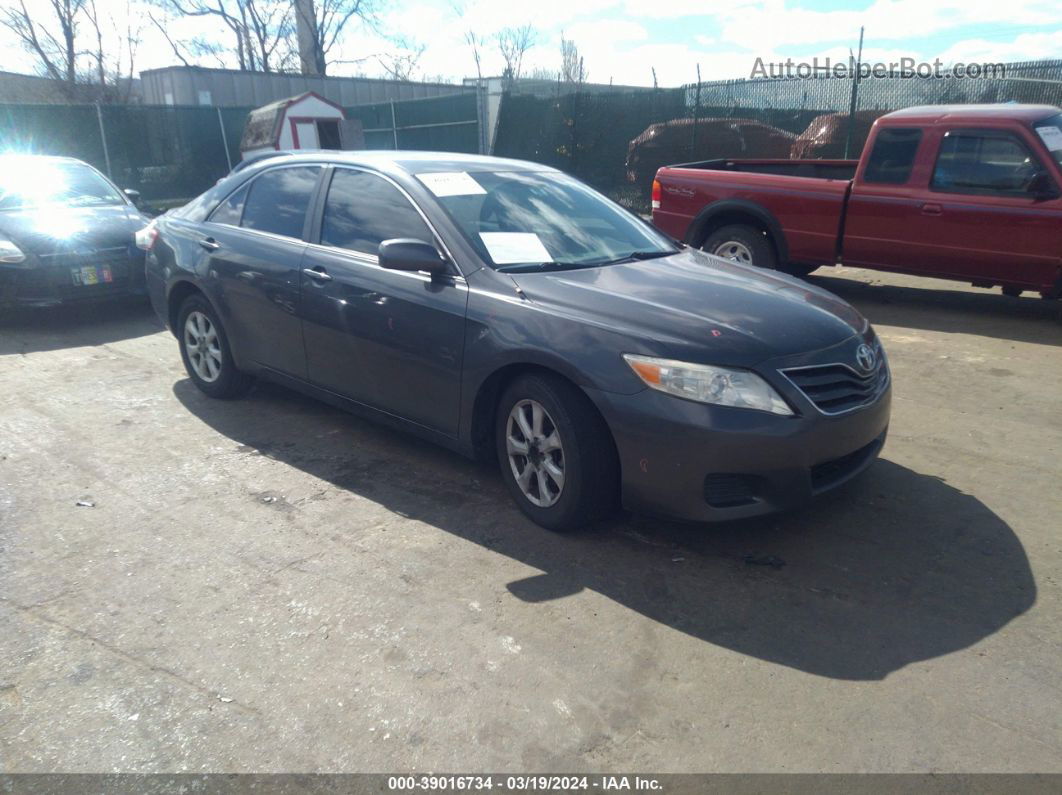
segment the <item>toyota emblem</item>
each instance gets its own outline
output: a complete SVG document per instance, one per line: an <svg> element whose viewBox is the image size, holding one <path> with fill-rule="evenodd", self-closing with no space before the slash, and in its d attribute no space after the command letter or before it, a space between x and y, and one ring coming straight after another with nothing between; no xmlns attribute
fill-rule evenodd
<svg viewBox="0 0 1062 795"><path fill-rule="evenodd" d="M874 369L876 362L876 355L873 349L868 344L861 344L856 351L856 362L862 371L870 373Z"/></svg>

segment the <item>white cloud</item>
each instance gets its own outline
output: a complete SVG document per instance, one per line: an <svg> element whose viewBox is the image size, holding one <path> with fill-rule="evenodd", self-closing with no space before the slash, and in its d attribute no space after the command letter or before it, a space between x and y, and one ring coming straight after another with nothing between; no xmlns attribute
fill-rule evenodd
<svg viewBox="0 0 1062 795"><path fill-rule="evenodd" d="M958 42L947 49L940 56L945 63L961 62L965 63L980 62L1007 62L1055 58L1062 52L1062 30L1051 32L1022 34L1009 41L977 39L971 39Z"/></svg>

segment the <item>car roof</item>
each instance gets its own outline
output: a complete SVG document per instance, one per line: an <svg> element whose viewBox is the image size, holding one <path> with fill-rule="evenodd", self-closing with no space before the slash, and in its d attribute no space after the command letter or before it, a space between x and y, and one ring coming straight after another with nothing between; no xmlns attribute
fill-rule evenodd
<svg viewBox="0 0 1062 795"><path fill-rule="evenodd" d="M980 122L990 120L1016 120L1026 122L1035 122L1060 113L1060 108L1050 105L1007 103L994 104L917 106L891 112L881 117L882 122L894 120L927 124L941 122Z"/></svg>
<svg viewBox="0 0 1062 795"><path fill-rule="evenodd" d="M451 172L527 171L556 172L552 167L528 161L480 155L450 152L387 150L363 150L351 151L329 150L289 150L277 152L275 156L284 155L284 164L303 161L319 163L323 160L330 163L352 165L359 165L386 171L400 170L408 173ZM274 157L264 157L252 166L275 164Z"/></svg>

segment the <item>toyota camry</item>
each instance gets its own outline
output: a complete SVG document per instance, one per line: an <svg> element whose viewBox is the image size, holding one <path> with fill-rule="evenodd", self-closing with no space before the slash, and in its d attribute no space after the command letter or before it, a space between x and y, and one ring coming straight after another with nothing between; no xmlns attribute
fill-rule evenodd
<svg viewBox="0 0 1062 795"><path fill-rule="evenodd" d="M890 409L890 374L884 351L867 321L845 301L795 278L720 259L681 245L577 180L547 166L497 158L426 152L312 152L255 162L138 232L152 304L176 337L189 379L215 399L242 396L256 378L269 379L471 455L495 458L516 504L536 522L555 531L578 528L622 503L627 509L695 521L729 520L794 507L855 477L873 462L885 441Z"/></svg>

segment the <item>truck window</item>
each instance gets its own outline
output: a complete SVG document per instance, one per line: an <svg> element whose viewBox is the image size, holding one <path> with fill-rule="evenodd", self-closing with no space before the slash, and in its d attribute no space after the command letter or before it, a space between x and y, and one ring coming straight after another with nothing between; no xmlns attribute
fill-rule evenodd
<svg viewBox="0 0 1062 795"><path fill-rule="evenodd" d="M901 128L887 127L879 130L877 135L864 172L863 181L870 183L895 184L905 184L909 178L917 150L922 137L922 130L917 128Z"/></svg>
<svg viewBox="0 0 1062 795"><path fill-rule="evenodd" d="M1062 167L1062 114L1059 114L1035 123L1034 129L1048 150L1052 158Z"/></svg>
<svg viewBox="0 0 1062 795"><path fill-rule="evenodd" d="M948 131L942 141L930 185L931 190L975 194L1023 194L1027 192L1034 177L1043 172L1043 168L1025 145L1009 133L989 130L972 131Z"/></svg>

